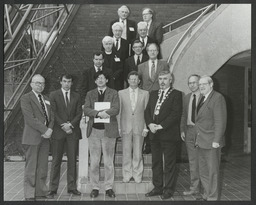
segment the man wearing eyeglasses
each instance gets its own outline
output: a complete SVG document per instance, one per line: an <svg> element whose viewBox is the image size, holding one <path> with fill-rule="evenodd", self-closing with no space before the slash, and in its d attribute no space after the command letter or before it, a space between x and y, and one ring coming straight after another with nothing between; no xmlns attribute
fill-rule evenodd
<svg viewBox="0 0 256 205"><path fill-rule="evenodd" d="M129 57L125 60L124 71L124 78L126 81L127 85L128 85L128 81L127 80L128 74L132 71L138 71L138 65L148 60L149 57L142 52L143 48L143 45L141 41L139 40L135 40L132 45L132 50L134 51L134 55Z"/></svg>
<svg viewBox="0 0 256 205"><path fill-rule="evenodd" d="M198 198L198 200L210 201L214 201L219 200L220 192L220 177L219 172L221 156L221 149L225 144L224 137L224 133L226 128L227 118L227 114L226 103L224 97L219 93L213 89L214 82L210 76L202 76L199 81L199 88L202 95L197 106L197 112L195 120L195 124L197 132L196 140L195 141L195 145L197 148L199 167L199 175L201 183L204 189L204 192L202 198Z"/></svg>
<svg viewBox="0 0 256 205"><path fill-rule="evenodd" d="M42 95L45 85L45 79L39 74L35 74L32 78L30 85L33 90L26 94L21 97L21 109L23 114L25 126L24 127L22 139L22 144L24 145L26 161L24 173L24 195L26 201L34 201L41 198L45 199L50 197L47 196L48 190L46 183L48 166L49 140L51 136L54 123L54 115L50 103L49 99L44 95Z"/></svg>

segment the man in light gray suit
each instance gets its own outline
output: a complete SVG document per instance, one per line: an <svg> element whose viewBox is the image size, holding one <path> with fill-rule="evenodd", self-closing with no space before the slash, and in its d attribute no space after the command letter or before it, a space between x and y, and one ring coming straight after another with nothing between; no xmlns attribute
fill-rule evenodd
<svg viewBox="0 0 256 205"><path fill-rule="evenodd" d="M144 111L147 105L149 97L149 92L138 88L139 80L138 71L133 71L128 74L128 78L129 88L125 89L118 92L120 101L120 112L118 117L119 121L120 136L122 137L123 155L123 167L122 171L123 175L123 182L129 182L133 176L135 183L141 183L142 179L143 166L142 153L143 140L145 136L146 137L148 130L147 130L144 118Z"/></svg>
<svg viewBox="0 0 256 205"><path fill-rule="evenodd" d="M46 184L47 175L48 169L48 164L49 144L50 140L49 139L51 136L54 123L54 116L53 112L51 108L50 101L46 96L42 95L45 85L45 79L39 74L37 74L32 77L31 85L32 91L26 94L21 97L21 108L24 118L25 125L23 130L22 143L24 147L25 151L26 162L25 166L24 175L24 189L25 201L35 201L39 198L53 198L50 196L48 196L48 188Z"/></svg>
<svg viewBox="0 0 256 205"><path fill-rule="evenodd" d="M117 116L119 112L119 100L117 91L107 87L106 84L108 82L109 76L103 71L99 71L94 75L95 83L97 84L97 88L92 90L88 92L85 99L84 110L84 114L89 117L87 129L87 135L89 143L90 161L90 182L92 186L91 198L94 198L98 196L100 187L99 183L100 171L100 167L101 154L103 153L104 164L105 180L105 185L106 195L110 197L115 197L115 194L113 190L114 178L114 159L116 139L119 135L118 128ZM95 102L105 102L105 104L110 103L109 108L99 110L95 108ZM109 123L97 122L95 118L105 119L109 119Z"/></svg>
<svg viewBox="0 0 256 205"><path fill-rule="evenodd" d="M209 76L202 76L199 81L199 88L202 95L197 106L197 114L195 120L195 122L197 133L195 144L198 150L199 174L200 180L204 189L204 194L199 200L215 201L219 200L220 192L220 180L219 171L221 156L221 148L225 145L224 138L224 133L226 128L227 116L226 103L224 97L219 93L213 90L213 79Z"/></svg>
<svg viewBox="0 0 256 205"><path fill-rule="evenodd" d="M141 88L150 92L154 90L159 90L160 88L158 81L158 76L161 71L169 71L169 67L166 61L158 60L157 58L159 51L159 46L155 43L149 43L146 48L149 58L149 60L143 63L138 66L138 71L141 81ZM147 154L151 153L151 151L149 137L145 137L145 144L144 148L143 153Z"/></svg>

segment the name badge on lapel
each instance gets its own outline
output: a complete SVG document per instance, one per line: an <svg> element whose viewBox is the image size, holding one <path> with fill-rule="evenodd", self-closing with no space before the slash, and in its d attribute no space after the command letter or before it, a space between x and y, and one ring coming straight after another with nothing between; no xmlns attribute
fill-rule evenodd
<svg viewBox="0 0 256 205"><path fill-rule="evenodd" d="M132 27L129 27L130 32L131 31L135 31L136 30Z"/></svg>
<svg viewBox="0 0 256 205"><path fill-rule="evenodd" d="M50 105L50 101L46 100L45 101L46 104Z"/></svg>

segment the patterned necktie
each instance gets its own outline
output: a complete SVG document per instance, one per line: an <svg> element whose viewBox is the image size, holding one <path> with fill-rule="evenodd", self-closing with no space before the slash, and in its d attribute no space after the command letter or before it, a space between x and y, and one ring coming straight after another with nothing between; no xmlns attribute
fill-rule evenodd
<svg viewBox="0 0 256 205"><path fill-rule="evenodd" d="M41 94L38 94L39 99L43 112L46 122L46 126L48 127L49 123L48 116L47 115L45 106L43 101L42 98Z"/></svg>
<svg viewBox="0 0 256 205"><path fill-rule="evenodd" d="M140 56L138 54L137 61L137 65L141 64L140 63Z"/></svg>
<svg viewBox="0 0 256 205"><path fill-rule="evenodd" d="M144 38L142 38L142 45L144 46L142 46L144 49L145 43Z"/></svg>
<svg viewBox="0 0 256 205"><path fill-rule="evenodd" d="M164 91L162 91L159 101L161 104L162 98L163 100Z"/></svg>
<svg viewBox="0 0 256 205"><path fill-rule="evenodd" d="M203 104L205 97L206 96L203 96L200 101L197 108L197 113L198 113L200 109Z"/></svg>
<svg viewBox="0 0 256 205"><path fill-rule="evenodd" d="M156 75L155 68L155 63L156 62L152 61L151 72L151 80L154 81L155 79L155 73Z"/></svg>
<svg viewBox="0 0 256 205"><path fill-rule="evenodd" d="M68 109L70 102L68 96L68 92L65 92L65 94L66 106Z"/></svg>
<svg viewBox="0 0 256 205"><path fill-rule="evenodd" d="M193 94L192 108L191 120L194 124L195 122L195 118L196 104L196 96L197 95Z"/></svg>

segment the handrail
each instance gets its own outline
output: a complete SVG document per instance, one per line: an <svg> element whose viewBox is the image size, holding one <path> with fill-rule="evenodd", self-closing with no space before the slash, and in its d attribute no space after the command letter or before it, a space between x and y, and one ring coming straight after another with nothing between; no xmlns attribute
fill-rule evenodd
<svg viewBox="0 0 256 205"><path fill-rule="evenodd" d="M207 6L205 7L200 9L185 16L172 22L168 24L163 26L163 28L166 28L180 21L182 21L182 20L187 18L193 15L202 11L203 10L207 9L209 6Z"/></svg>
<svg viewBox="0 0 256 205"><path fill-rule="evenodd" d="M186 37L189 32L191 32L192 29L195 24L200 20L201 20L202 16L204 16L204 14L208 12L214 5L215 7L215 4L212 4L208 6L207 9L203 10L205 11L201 13L196 19L189 27L184 33L175 46L170 55L167 61L168 65L170 62L170 60L172 65L172 58L174 54L183 41L185 37ZM172 70L171 71L172 73Z"/></svg>

